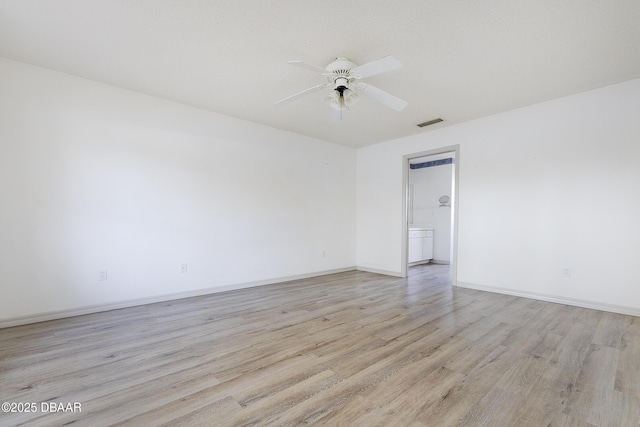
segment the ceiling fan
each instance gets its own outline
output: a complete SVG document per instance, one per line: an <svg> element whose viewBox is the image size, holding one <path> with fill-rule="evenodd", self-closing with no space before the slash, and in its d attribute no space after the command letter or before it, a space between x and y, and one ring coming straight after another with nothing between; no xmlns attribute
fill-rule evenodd
<svg viewBox="0 0 640 427"><path fill-rule="evenodd" d="M339 57L324 69L316 66L307 64L301 61L291 61L287 63L312 71L325 77L326 82L312 87L280 100L275 103L280 104L290 102L319 91L330 88L330 92L325 100L333 108L334 116L334 121L342 120L342 113L355 103L359 95L364 95L376 100L391 109L401 111L406 107L407 102L378 88L360 81L361 79L397 69L402 67L401 63L390 55L380 59L358 66L345 57Z"/></svg>

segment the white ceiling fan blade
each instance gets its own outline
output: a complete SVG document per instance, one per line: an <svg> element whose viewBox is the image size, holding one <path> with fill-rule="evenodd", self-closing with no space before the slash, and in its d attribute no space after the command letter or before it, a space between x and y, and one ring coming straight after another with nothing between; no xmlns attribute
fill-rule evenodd
<svg viewBox="0 0 640 427"><path fill-rule="evenodd" d="M324 74L328 72L325 69L296 60L291 60L293 61L288 61L289 64L304 68L318 74Z"/></svg>
<svg viewBox="0 0 640 427"><path fill-rule="evenodd" d="M403 64L391 56L387 56L382 58L356 67L351 70L351 73L355 75L360 78L364 78L401 68Z"/></svg>
<svg viewBox="0 0 640 427"><path fill-rule="evenodd" d="M364 88L362 89L361 93L380 102L386 106L396 111L401 111L407 106L407 102L376 87L363 83Z"/></svg>
<svg viewBox="0 0 640 427"><path fill-rule="evenodd" d="M296 100L313 93L320 91L331 84L324 83L319 85L312 87L290 96L282 99L276 102L276 104L280 104L290 102Z"/></svg>

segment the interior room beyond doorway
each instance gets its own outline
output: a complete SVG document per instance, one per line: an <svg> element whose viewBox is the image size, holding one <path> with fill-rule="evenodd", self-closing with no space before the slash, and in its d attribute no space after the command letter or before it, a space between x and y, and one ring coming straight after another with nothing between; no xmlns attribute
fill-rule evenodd
<svg viewBox="0 0 640 427"><path fill-rule="evenodd" d="M408 182L408 201L407 236L408 244L407 263L409 267L435 265L446 265L451 266L453 262L453 231L454 217L453 212L454 190L455 152L442 153L414 158L409 160Z"/></svg>

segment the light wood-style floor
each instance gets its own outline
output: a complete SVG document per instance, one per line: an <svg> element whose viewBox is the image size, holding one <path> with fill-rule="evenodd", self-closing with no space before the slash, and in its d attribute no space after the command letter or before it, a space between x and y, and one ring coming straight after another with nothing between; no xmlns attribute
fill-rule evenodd
<svg viewBox="0 0 640 427"><path fill-rule="evenodd" d="M450 287L448 266L429 265L412 268L408 280L361 272L351 272L113 311L0 330L0 401L5 402L80 402L82 413L0 413L0 425L48 426L70 424L81 426L123 425L220 426L253 425L412 426L639 426L640 417L640 318L472 290Z"/></svg>

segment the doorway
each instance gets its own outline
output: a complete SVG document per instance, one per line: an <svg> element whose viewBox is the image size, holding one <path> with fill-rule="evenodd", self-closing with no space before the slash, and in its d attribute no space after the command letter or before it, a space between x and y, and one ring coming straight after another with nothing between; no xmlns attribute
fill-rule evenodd
<svg viewBox="0 0 640 427"><path fill-rule="evenodd" d="M404 156L403 179L404 190L403 211L403 227L402 276L407 277L410 268L429 268L429 266L450 266L452 286L456 286L457 276L457 204L459 163L459 145Z"/></svg>

